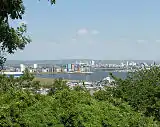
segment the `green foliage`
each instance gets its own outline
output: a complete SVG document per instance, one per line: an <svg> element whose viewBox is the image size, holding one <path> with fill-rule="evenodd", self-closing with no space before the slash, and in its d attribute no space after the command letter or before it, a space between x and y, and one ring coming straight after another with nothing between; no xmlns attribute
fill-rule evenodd
<svg viewBox="0 0 160 127"><path fill-rule="evenodd" d="M27 35L26 37L27 28L26 24L22 23L19 27L15 28L14 28L10 26L7 18L9 17L3 17L5 15L9 13L11 13L13 12L9 12L5 14L3 14L3 16L0 15L0 41L1 49L0 47L1 57L1 62L2 60L1 65L2 65L5 60L5 53L13 54L15 51L19 49L22 50L24 49L25 45L31 42L31 40ZM14 18L22 16L22 14L21 16L18 12L16 13L10 14L11 17ZM9 1L11 0L7 0ZM11 11L13 11L12 9Z"/></svg>
<svg viewBox="0 0 160 127"><path fill-rule="evenodd" d="M106 91L100 91L95 93L94 97L90 96L89 92L82 90L70 90L65 84L66 82L61 79L55 81L52 87L55 91L48 95L43 95L37 94L29 89L34 86L31 81L33 81L32 75L26 70L25 75L20 78L6 77L3 74L0 82L2 84L1 90L5 88L7 89L0 92L0 126L50 126L61 127L59 126L66 127L73 126L86 127L90 126L97 127L108 127L106 126L115 127L119 126L121 127L128 126L135 127L139 126L146 127L151 126L149 127L154 127L158 126L156 122L154 122L152 118L147 118L143 116L143 115L139 113L134 111L128 104L121 101L117 99L112 98L113 99L106 99L107 97L111 97L110 94L106 94ZM21 85L25 83L31 83L31 87L26 87L26 85ZM23 78L23 83L20 82Z"/></svg>
<svg viewBox="0 0 160 127"><path fill-rule="evenodd" d="M35 97L39 95L34 95L32 94L28 91L20 90L10 89L10 90L2 94L1 92L0 97L0 126L20 126L19 122L20 122L21 113L27 108L34 104L35 104L38 99L38 97Z"/></svg>
<svg viewBox="0 0 160 127"><path fill-rule="evenodd" d="M5 61L4 56L2 56L2 53L7 53L12 54L18 49L23 50L26 44L30 43L31 41L29 37L25 35L27 31L26 31L27 29L26 24L23 23L18 27L16 29L9 26L9 23L4 21L0 21L0 40L1 48L0 48L2 60Z"/></svg>
<svg viewBox="0 0 160 127"><path fill-rule="evenodd" d="M3 20L8 21L8 16L12 19L22 19L22 15L23 15L25 11L25 6L24 8L23 1L21 0L0 0L0 18L1 22Z"/></svg>
<svg viewBox="0 0 160 127"><path fill-rule="evenodd" d="M52 4L50 5L56 4L56 0L47 0ZM40 1L42 0L38 0Z"/></svg>
<svg viewBox="0 0 160 127"><path fill-rule="evenodd" d="M13 76L8 77L5 75L0 75L0 92L3 92L4 93L13 89L14 90L19 90L23 89L29 91L27 90L31 91L35 91L39 89L41 85L40 86L40 82L32 80L34 79L34 76L26 70L24 73L24 75L18 78L14 78Z"/></svg>
<svg viewBox="0 0 160 127"><path fill-rule="evenodd" d="M23 74L20 78L17 78L18 83L19 87L23 88L27 88L38 89L40 86L40 82L34 81L33 82L34 76L34 75L29 72L27 68L24 72L24 76Z"/></svg>
<svg viewBox="0 0 160 127"><path fill-rule="evenodd" d="M56 2L56 0L47 0L50 1L51 4L55 4Z"/></svg>
<svg viewBox="0 0 160 127"><path fill-rule="evenodd" d="M111 103L115 106L119 106L124 103L123 102L121 99L113 97L113 89L115 88L111 88L109 87L107 88L105 89L107 90L100 90L96 92L95 92L93 97L98 100L101 101L107 101Z"/></svg>
<svg viewBox="0 0 160 127"><path fill-rule="evenodd" d="M155 117L155 119L160 121L160 68L155 66L150 69L137 70L137 71L133 73L129 73L128 77L125 80L119 79L116 80L116 84L118 84L118 86L113 90L112 94L114 98L119 98L127 102L137 111L139 111L143 113L148 117L153 116Z"/></svg>
<svg viewBox="0 0 160 127"><path fill-rule="evenodd" d="M103 126L101 127L109 126L113 127L122 126L120 127L127 126L147 126L145 127L152 126L156 126L156 123L153 122L152 119L143 117L140 114L133 111L125 105L124 105L120 108L118 108L107 102L98 102L94 99L87 93L68 90L67 91L66 89L55 93L54 96L45 96L45 99L40 100L36 103L28 108L22 113L20 121L20 124L26 126L57 126L66 126L64 127L75 126L86 127L90 126L97 127Z"/></svg>
<svg viewBox="0 0 160 127"><path fill-rule="evenodd" d="M61 79L56 79L52 85L49 87L51 88L49 92L49 95L51 95L58 91L66 89L70 89L69 88L66 84L66 81L65 81Z"/></svg>
<svg viewBox="0 0 160 127"><path fill-rule="evenodd" d="M11 54L15 53L18 49L23 50L26 45L27 44L31 42L31 41L30 37L26 35L27 33L27 25L23 23L18 26L17 28L13 27L10 26L9 21L16 20L20 19L21 21L25 12L25 8L23 2L23 0L0 0L0 66L4 66L3 65L6 60L5 56L7 53ZM52 3L50 4L55 4L55 0L48 0Z"/></svg>
<svg viewBox="0 0 160 127"><path fill-rule="evenodd" d="M74 89L76 91L85 91L86 92L87 91L84 87L80 86L75 86Z"/></svg>

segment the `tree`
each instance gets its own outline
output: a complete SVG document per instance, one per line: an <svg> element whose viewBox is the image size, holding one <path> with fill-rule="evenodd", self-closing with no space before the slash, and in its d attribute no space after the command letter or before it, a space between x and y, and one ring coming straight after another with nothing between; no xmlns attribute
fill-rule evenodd
<svg viewBox="0 0 160 127"><path fill-rule="evenodd" d="M64 90L65 89L69 89L69 88L66 84L67 82L60 78L61 79L56 79L50 87L51 87L50 92L49 90L49 95L53 95L54 94L58 91Z"/></svg>
<svg viewBox="0 0 160 127"><path fill-rule="evenodd" d="M86 127L90 126L95 127L115 127L119 126L122 127L126 126L137 127L137 126L142 127L158 127L158 125L154 122L152 118L147 118L137 112L133 111L131 107L127 104L123 104L118 107L114 106L107 101L98 101L91 97L89 93L82 91L77 91L64 89L57 92L51 96L45 96L36 94L32 94L23 90L17 90L12 92L12 93L8 91L4 94L0 93L0 126L44 126L67 127L73 126Z"/></svg>
<svg viewBox="0 0 160 127"><path fill-rule="evenodd" d="M0 126L53 126L57 127L61 126L63 127L76 126L87 127L85 126L106 127L108 126L113 127L121 126L120 127L126 126L130 126L134 127L139 126L154 127L158 127L157 122L152 120L154 118L148 118L144 116L144 115L133 110L131 106L124 102L119 99L114 98L111 94L113 89L110 89L110 93L106 93L106 91L99 91L92 97L88 91L82 90L70 90L61 79L55 81L52 87L52 94L48 95L43 95L37 94L33 91L29 89L22 89L25 88L33 87L34 83L30 82L34 78L26 71L24 76L21 78L6 77L2 75L0 75L4 77L0 77L0 83L2 86L0 89ZM21 80L22 80L25 85L21 85Z"/></svg>
<svg viewBox="0 0 160 127"><path fill-rule="evenodd" d="M5 63L5 56L4 58L5 53L13 54L17 49L22 49L26 46L25 45L31 42L30 38L26 36L25 35L27 31L27 29L26 24L21 24L16 28L11 27L9 23L9 19L10 20L22 19L22 17L25 11L22 0L0 0L0 41L1 49L0 47L1 59L1 63L2 65L4 61Z"/></svg>
<svg viewBox="0 0 160 127"><path fill-rule="evenodd" d="M22 50L23 50L26 45L27 44L31 42L31 41L30 37L26 35L27 33L27 25L23 23L21 24L16 28L10 26L9 21L16 20L22 20L25 12L25 8L23 2L23 0L0 0L0 66L3 67L3 65L6 59L6 56L5 56L7 53L11 54L15 53L15 51L19 49ZM55 0L47 0L51 2L51 4L55 4Z"/></svg>
<svg viewBox="0 0 160 127"><path fill-rule="evenodd" d="M123 80L121 79L116 79L116 84L117 84L116 88L113 88L112 93L112 97L117 98L119 98L126 102L127 102L137 111L139 111L146 115L148 117L154 117L156 121L157 120L160 121L160 68L155 66L154 66L149 69L145 69L137 70L137 71L133 73L129 73L127 78ZM108 92L108 91L106 88L106 92Z"/></svg>

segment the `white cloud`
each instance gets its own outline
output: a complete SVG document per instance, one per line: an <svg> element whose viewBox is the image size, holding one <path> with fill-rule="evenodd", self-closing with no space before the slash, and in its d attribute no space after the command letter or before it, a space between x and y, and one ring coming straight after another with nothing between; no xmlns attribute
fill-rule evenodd
<svg viewBox="0 0 160 127"><path fill-rule="evenodd" d="M77 35L84 35L91 34L96 35L100 33L98 30L90 30L86 28L82 28L77 31Z"/></svg>
<svg viewBox="0 0 160 127"><path fill-rule="evenodd" d="M85 28L82 28L77 31L77 35L85 35L89 33L89 30Z"/></svg>
<svg viewBox="0 0 160 127"><path fill-rule="evenodd" d="M157 40L154 42L159 43L160 43L160 40Z"/></svg>
<svg viewBox="0 0 160 127"><path fill-rule="evenodd" d="M74 41L78 40L75 38L70 39L73 41Z"/></svg>
<svg viewBox="0 0 160 127"><path fill-rule="evenodd" d="M139 44L149 42L146 40L137 40L137 44L138 42Z"/></svg>
<svg viewBox="0 0 160 127"><path fill-rule="evenodd" d="M100 33L98 30L92 30L91 33L92 34L96 35Z"/></svg>
<svg viewBox="0 0 160 127"><path fill-rule="evenodd" d="M91 35L96 35L100 33L98 30L92 29L88 29L84 27L80 29L79 28L76 32L76 35L71 38L71 41L74 42L87 42L89 44L93 44L94 42L95 41L91 41L92 37Z"/></svg>
<svg viewBox="0 0 160 127"><path fill-rule="evenodd" d="M129 39L125 38L121 38L118 40L123 41L127 41Z"/></svg>

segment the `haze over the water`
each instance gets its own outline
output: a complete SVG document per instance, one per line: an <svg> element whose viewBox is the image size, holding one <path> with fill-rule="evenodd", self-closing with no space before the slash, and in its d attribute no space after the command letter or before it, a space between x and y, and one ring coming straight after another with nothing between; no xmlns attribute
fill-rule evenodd
<svg viewBox="0 0 160 127"><path fill-rule="evenodd" d="M115 0L99 0L101 1L93 0L57 0L56 6L51 6L46 0L42 0L39 3L38 0L24 0L26 7L26 14L24 20L28 25L28 31L32 39L32 43L26 46L24 51L19 51L13 55L9 56L8 59L17 60L42 60L65 59L76 59L80 58L93 59L135 59L160 60L160 15L159 17L160 10L159 6L160 4L160 0ZM14 23L11 24L15 25Z"/></svg>

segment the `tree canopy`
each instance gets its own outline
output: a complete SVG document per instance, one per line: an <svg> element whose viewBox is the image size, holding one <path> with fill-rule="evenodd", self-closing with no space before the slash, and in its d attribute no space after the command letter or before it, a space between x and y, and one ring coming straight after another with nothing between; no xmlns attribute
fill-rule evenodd
<svg viewBox="0 0 160 127"><path fill-rule="evenodd" d="M15 51L19 49L22 50L23 50L26 45L27 44L31 42L31 40L29 36L27 36L27 25L23 23L20 24L17 28L10 26L9 21L16 20L22 20L25 12L25 7L23 3L23 0L0 0L0 65L2 66L6 59L6 54L11 54L15 53ZM55 4L55 0L48 0L51 4Z"/></svg>
<svg viewBox="0 0 160 127"><path fill-rule="evenodd" d="M116 101L117 103L113 105L113 101L106 99L100 99L96 97L90 95L88 91L84 90L70 90L67 86L63 87L63 83L62 80L57 80L52 84L56 90L52 94L44 95L38 94L34 91L40 89L38 87L34 87L34 83L32 75L26 74L29 72L26 72L25 75L20 78L16 78L3 76L0 81L1 85L0 100L0 126L50 126L61 127L59 126L66 127L74 126L81 127L86 127L90 126L95 127L115 127L119 126L122 127L126 126L133 127L158 127L158 123L150 117L146 117L141 113L134 111L131 106L124 102ZM38 81L38 86L40 85Z"/></svg>
<svg viewBox="0 0 160 127"><path fill-rule="evenodd" d="M137 71L133 73L129 73L127 78L123 80L121 79L116 79L116 84L118 85L114 88L108 88L104 91L99 91L101 92L94 94L96 95L95 97L100 100L112 100L112 102L114 102L113 99L117 99L126 102L133 107L135 111L141 112L148 117L154 117L154 119L160 121L160 68L155 66L154 66L149 69L147 69L137 70Z"/></svg>

